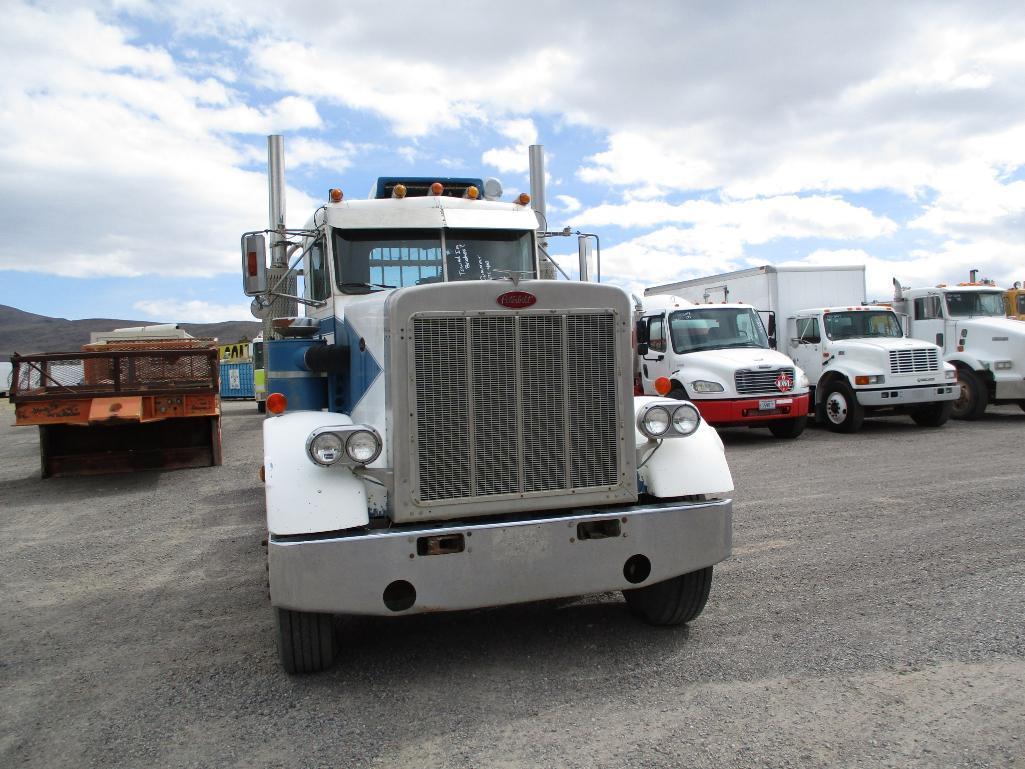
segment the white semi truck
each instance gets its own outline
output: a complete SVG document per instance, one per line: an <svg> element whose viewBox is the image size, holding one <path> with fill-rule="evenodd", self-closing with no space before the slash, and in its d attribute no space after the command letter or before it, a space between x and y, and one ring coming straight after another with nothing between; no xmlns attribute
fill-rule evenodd
<svg viewBox="0 0 1025 769"><path fill-rule="evenodd" d="M972 280L966 283L914 289L903 288L895 278L893 308L907 316L910 336L936 343L942 350L943 359L956 367L959 385L958 396L953 407L953 417L964 419L977 419L983 415L988 404L1018 404L1025 411L1025 323L1005 316L1004 291L991 284Z"/></svg>
<svg viewBox="0 0 1025 769"><path fill-rule="evenodd" d="M767 428L776 438L792 439L799 436L805 428L809 404L809 383L803 371L786 356L774 350L774 322L767 333L757 309L749 305L733 303L697 304L677 296L653 293L649 288L638 312L637 339L639 389L645 394L690 400L697 406L704 420L716 427L737 427Z"/></svg>
<svg viewBox="0 0 1025 769"><path fill-rule="evenodd" d="M287 230L272 171L272 227L242 235L244 284L258 315L280 300L285 278L273 283L267 278L267 240L302 265L306 317L276 324L289 338L265 341L268 397L263 436L271 602L276 614L280 660L288 672L312 672L330 665L335 655L332 614L392 615L464 609L622 589L631 612L656 626L687 622L703 611L715 565L731 554L733 481L718 436L690 403L658 397L633 397L632 303L621 289L595 283L537 279L544 236L527 195L504 202L496 180L383 178L369 200L350 200L336 189L301 230ZM283 168L283 157L276 157L271 137L271 168ZM533 183L544 177L532 161Z"/></svg>
<svg viewBox="0 0 1025 769"><path fill-rule="evenodd" d="M783 267L765 266L648 289L653 292L670 292L692 301L715 302L741 301L774 314L783 329L781 345L799 369L803 370L809 380L811 406L819 421L836 432L854 432L860 429L866 413L905 413L922 426L940 426L948 420L957 391L955 367L945 364L937 345L906 338L899 317L888 308L866 306L864 266L814 267Z"/></svg>

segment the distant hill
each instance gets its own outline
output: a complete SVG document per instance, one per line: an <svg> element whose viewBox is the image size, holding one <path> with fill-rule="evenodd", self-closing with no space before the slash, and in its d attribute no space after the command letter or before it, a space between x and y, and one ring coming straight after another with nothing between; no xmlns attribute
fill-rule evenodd
<svg viewBox="0 0 1025 769"><path fill-rule="evenodd" d="M10 306L0 305L0 360L8 360L11 353L53 352L76 351L89 342L90 332L111 330L124 327L152 325L154 321L107 319L93 319L71 320L49 317L26 312ZM196 337L216 337L223 345L239 341L243 338L252 339L261 332L261 324L257 321L230 321L218 323L202 324L180 323L180 327Z"/></svg>

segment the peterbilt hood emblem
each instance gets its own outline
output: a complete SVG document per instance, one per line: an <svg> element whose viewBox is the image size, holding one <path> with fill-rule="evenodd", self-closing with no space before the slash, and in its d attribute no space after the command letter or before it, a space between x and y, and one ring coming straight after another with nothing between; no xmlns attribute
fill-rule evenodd
<svg viewBox="0 0 1025 769"><path fill-rule="evenodd" d="M499 295L496 299L498 304L509 309L521 309L529 307L536 303L537 298L534 294L524 291L510 291Z"/></svg>
<svg viewBox="0 0 1025 769"><path fill-rule="evenodd" d="M793 389L794 384L793 377L789 374L785 372L781 372L775 381L775 385L778 390L782 392L787 392Z"/></svg>

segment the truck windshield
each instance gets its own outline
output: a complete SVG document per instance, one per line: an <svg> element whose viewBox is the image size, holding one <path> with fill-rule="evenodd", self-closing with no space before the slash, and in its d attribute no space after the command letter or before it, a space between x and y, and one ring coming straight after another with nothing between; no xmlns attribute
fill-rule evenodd
<svg viewBox="0 0 1025 769"><path fill-rule="evenodd" d="M961 292L954 291L945 293L948 313L952 317L968 317L977 316L1000 317L1004 316L1004 311L1002 297L999 292L971 292L967 291Z"/></svg>
<svg viewBox="0 0 1025 769"><path fill-rule="evenodd" d="M895 314L889 311L852 311L848 312L829 312L824 315L824 325L827 336L833 340L839 340L857 338L876 338L880 337L895 338L903 338L903 333L901 325Z"/></svg>
<svg viewBox="0 0 1025 769"><path fill-rule="evenodd" d="M760 318L754 310L749 308L696 308L673 312L670 316L670 330L674 350L677 354L705 350L740 347L769 348L769 343Z"/></svg>
<svg viewBox="0 0 1025 769"><path fill-rule="evenodd" d="M383 289L435 283L444 281L487 280L512 271L525 278L534 277L533 233L529 231L376 229L372 230L350 230L334 229L332 240L338 288L345 293L364 293Z"/></svg>

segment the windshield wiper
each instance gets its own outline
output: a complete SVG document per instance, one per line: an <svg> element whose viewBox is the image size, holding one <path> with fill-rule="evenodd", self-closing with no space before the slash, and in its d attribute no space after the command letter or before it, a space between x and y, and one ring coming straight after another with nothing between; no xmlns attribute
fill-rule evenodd
<svg viewBox="0 0 1025 769"><path fill-rule="evenodd" d="M342 289L353 288L377 289L381 290L386 289L393 289L397 287L393 285L362 282L344 282L340 284Z"/></svg>

